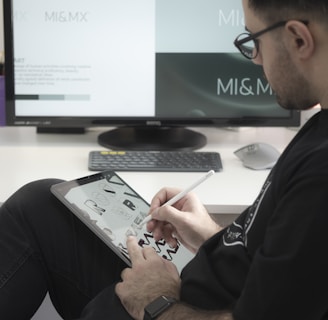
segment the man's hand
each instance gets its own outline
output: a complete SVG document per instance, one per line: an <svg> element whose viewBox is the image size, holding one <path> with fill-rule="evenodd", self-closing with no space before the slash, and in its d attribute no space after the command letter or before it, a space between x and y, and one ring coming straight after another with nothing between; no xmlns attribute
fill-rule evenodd
<svg viewBox="0 0 328 320"><path fill-rule="evenodd" d="M144 307L160 295L165 295L179 299L180 287L180 279L179 274L174 264L164 259L156 253L153 248L140 248L135 237L129 237L127 240L127 247L132 264L132 268L128 268L124 269L121 275L122 281L116 285L116 293L120 299L123 305L133 318L142 320L144 315Z"/></svg>
<svg viewBox="0 0 328 320"><path fill-rule="evenodd" d="M215 223L208 213L206 209L195 194L191 192L184 197L172 206L162 206L162 204L176 195L181 190L170 188L164 188L155 195L152 201L150 210L153 219L147 225L148 231L153 233L154 239L157 240L163 239L173 247L176 247L178 239L186 248L188 248L191 252L196 253L201 245L208 239L216 233L223 229Z"/></svg>

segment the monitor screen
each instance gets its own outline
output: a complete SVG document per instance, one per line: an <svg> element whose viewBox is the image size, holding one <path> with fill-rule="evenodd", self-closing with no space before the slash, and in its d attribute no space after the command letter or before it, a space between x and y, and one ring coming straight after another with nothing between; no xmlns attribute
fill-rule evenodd
<svg viewBox="0 0 328 320"><path fill-rule="evenodd" d="M244 24L241 0L218 1L210 0L99 0L95 1L77 0L12 0L4 2L6 98L7 125L37 126L40 131L56 128L86 128L94 126L113 126L118 128L100 136L99 140L101 144L113 149L130 148L170 149L175 148L198 148L206 144L206 139L185 127L204 126L296 126L299 122L299 114L277 106L274 93L266 81L262 69L240 55L233 44L234 38L244 30Z"/></svg>

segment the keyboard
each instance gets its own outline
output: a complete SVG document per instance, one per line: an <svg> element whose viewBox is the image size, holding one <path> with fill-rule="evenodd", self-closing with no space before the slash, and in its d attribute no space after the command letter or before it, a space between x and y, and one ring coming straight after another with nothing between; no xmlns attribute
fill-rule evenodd
<svg viewBox="0 0 328 320"><path fill-rule="evenodd" d="M142 171L165 172L206 172L210 170L213 170L217 172L222 170L222 164L220 154L216 152L204 152L182 151L91 151L89 154L89 159L88 166L89 170L94 171L112 170L115 171Z"/></svg>

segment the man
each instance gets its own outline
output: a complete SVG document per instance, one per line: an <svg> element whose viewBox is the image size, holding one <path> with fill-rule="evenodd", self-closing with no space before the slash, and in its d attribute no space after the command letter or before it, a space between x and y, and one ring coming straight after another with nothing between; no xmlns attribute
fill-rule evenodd
<svg viewBox="0 0 328 320"><path fill-rule="evenodd" d="M31 316L48 289L56 309L67 319L156 319L221 320L226 319L247 320L266 319L328 319L328 260L326 256L328 216L327 210L328 188L328 109L328 65L326 61L328 54L328 3L324 0L243 0L247 34L237 38L235 44L246 57L261 65L269 82L276 93L279 102L284 108L306 109L318 103L322 104L322 111L309 121L286 149L268 178L253 205L243 212L231 226L223 230L213 222L194 194L189 194L172 207L160 205L177 193L174 189L162 189L154 198L151 204L152 219L147 226L157 239L164 238L174 247L177 238L197 256L186 266L180 277L173 264L160 258L152 249L141 249L132 236L127 242L133 268L128 268L92 233L51 196L49 189L54 180L41 181L25 186L2 206L0 213L0 316L4 319L25 319Z"/></svg>
<svg viewBox="0 0 328 320"><path fill-rule="evenodd" d="M328 194L328 109L328 72L328 1L287 0L243 0L246 29L249 33L238 37L234 43L246 57L263 66L264 73L276 94L278 102L285 108L304 110L318 103L323 107L322 112L308 123L289 146L270 175L254 205L244 212L233 225L217 234L209 221L197 216L200 210L189 197L174 207L157 208L174 194L169 190L161 191L152 201L153 219L171 222L167 227L153 222L148 226L158 237L173 241L171 234L175 234L199 254L182 272L181 283L176 273L170 278L168 270L161 272L147 260L155 259L153 252L140 252L133 240L129 238L129 246L133 259L133 267L122 272L123 281L116 286L116 291L122 302L131 315L137 319L142 319L144 306L161 294L176 298L179 302L168 308L158 319L312 319L328 319L328 259L325 255L327 242L325 235L328 222L327 198ZM138 292L140 285L147 294ZM208 311L217 309L222 311Z"/></svg>

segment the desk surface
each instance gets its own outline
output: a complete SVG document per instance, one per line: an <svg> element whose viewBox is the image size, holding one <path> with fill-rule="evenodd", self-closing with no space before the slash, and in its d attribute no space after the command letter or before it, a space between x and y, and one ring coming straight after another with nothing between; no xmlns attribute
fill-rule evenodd
<svg viewBox="0 0 328 320"><path fill-rule="evenodd" d="M101 128L90 129L86 134L37 134L34 127L0 127L0 148L1 152L0 163L0 202L8 197L21 186L33 180L52 177L68 180L96 173L88 170L87 166L89 150L103 150L97 143L97 135L101 132ZM281 152L297 132L293 130L284 128L242 128L238 130L229 130L213 128L194 129L207 135L208 143L201 151L218 151L221 155L223 166L223 171L216 174L195 190L198 195L211 213L239 213L246 207L252 203L255 198L268 174L268 170L260 171L254 171L243 167L241 163L233 153L237 149L249 143L260 142L270 143ZM172 173L118 172L134 189L148 201L162 186L171 186L183 188L187 187L200 177L204 173Z"/></svg>

